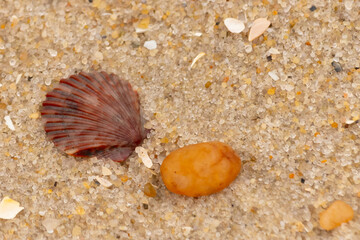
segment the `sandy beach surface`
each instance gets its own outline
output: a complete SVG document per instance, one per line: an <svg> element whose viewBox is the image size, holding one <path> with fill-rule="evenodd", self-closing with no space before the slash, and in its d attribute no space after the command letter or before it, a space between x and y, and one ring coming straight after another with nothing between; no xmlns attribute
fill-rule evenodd
<svg viewBox="0 0 360 240"><path fill-rule="evenodd" d="M0 219L0 239L257 239L360 239L359 211L360 201L360 122L360 2L356 0L313 1L299 0L184 1L146 0L141 1L101 0L0 0L0 200L7 196L25 208L12 219ZM82 71L100 71L117 74L130 82L139 94L146 128L153 129L141 146L147 151L154 166L147 168L135 151L124 164L101 159L77 159L59 152L46 137L40 114L40 108L47 92L51 91L61 79ZM182 146L206 141L219 141L229 144L241 158L243 163L241 173L229 187L219 193L205 197L191 198L173 194L166 189L160 175L160 166L166 155ZM319 214L337 200L343 200L354 210L354 219L331 231L324 231L319 224ZM267 18L272 24L260 37L250 42L248 34L253 22L259 18ZM241 33L230 33L224 23L225 18L235 18L244 22L245 28ZM150 183L156 191L155 196L147 191Z"/></svg>

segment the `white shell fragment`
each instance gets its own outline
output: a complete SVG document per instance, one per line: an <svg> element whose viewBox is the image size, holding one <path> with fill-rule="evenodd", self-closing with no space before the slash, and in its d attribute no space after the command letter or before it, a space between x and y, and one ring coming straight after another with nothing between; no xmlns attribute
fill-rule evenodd
<svg viewBox="0 0 360 240"><path fill-rule="evenodd" d="M200 32L191 32L187 35L189 36L193 36L198 37L202 36L202 33Z"/></svg>
<svg viewBox="0 0 360 240"><path fill-rule="evenodd" d="M10 130L14 131L15 129L14 125L10 117L11 116L5 116L4 119L5 119L5 123Z"/></svg>
<svg viewBox="0 0 360 240"><path fill-rule="evenodd" d="M136 33L143 33L150 30L147 29L139 28L136 27L135 29Z"/></svg>
<svg viewBox="0 0 360 240"><path fill-rule="evenodd" d="M13 219L18 213L24 209L24 207L20 207L20 203L8 197L4 197L0 204L0 218L3 219Z"/></svg>
<svg viewBox="0 0 360 240"><path fill-rule="evenodd" d="M237 19L233 18L226 18L224 21L224 23L228 30L233 33L238 33L242 32L245 28L245 26L243 22Z"/></svg>
<svg viewBox="0 0 360 240"><path fill-rule="evenodd" d="M113 185L112 184L110 181L109 181L103 178L96 176L95 179L103 186L107 188L108 188Z"/></svg>
<svg viewBox="0 0 360 240"><path fill-rule="evenodd" d="M136 153L138 153L138 155L144 164L147 168L151 168L153 165L152 161L148 155L147 150L145 148L141 147L137 147L135 150Z"/></svg>
<svg viewBox="0 0 360 240"><path fill-rule="evenodd" d="M248 40L251 41L263 34L267 29L270 25L272 23L265 18L259 18L254 21L249 33Z"/></svg>
<svg viewBox="0 0 360 240"><path fill-rule="evenodd" d="M200 52L193 60L190 67L193 68L194 64L201 58L206 55L205 52Z"/></svg>
<svg viewBox="0 0 360 240"><path fill-rule="evenodd" d="M275 81L279 80L279 78L276 73L275 71L271 71L267 74Z"/></svg>
<svg viewBox="0 0 360 240"><path fill-rule="evenodd" d="M22 75L23 74L18 74L16 80L16 82L14 83L18 84L21 79Z"/></svg>
<svg viewBox="0 0 360 240"><path fill-rule="evenodd" d="M102 169L102 175L107 176L112 175L112 174L111 170L106 167L103 166Z"/></svg>
<svg viewBox="0 0 360 240"><path fill-rule="evenodd" d="M277 55L275 54L280 54L280 52L275 48L270 48L268 52L271 54Z"/></svg>
<svg viewBox="0 0 360 240"><path fill-rule="evenodd" d="M150 50L156 49L157 48L157 44L155 40L151 40L149 41L145 41L144 46L146 48Z"/></svg>

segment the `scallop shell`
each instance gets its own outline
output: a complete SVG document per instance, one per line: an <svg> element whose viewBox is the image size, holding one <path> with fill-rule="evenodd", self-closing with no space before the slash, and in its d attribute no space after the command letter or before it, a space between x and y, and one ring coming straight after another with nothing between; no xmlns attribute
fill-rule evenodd
<svg viewBox="0 0 360 240"><path fill-rule="evenodd" d="M78 157L93 156L104 158L109 158L115 161L125 161L146 136L140 111L140 104L138 95L127 81L121 79L116 75L103 72L98 72L86 73L82 72L77 75L73 75L66 79L62 79L57 87L46 95L46 99L43 103L43 107L41 111L42 118L45 123L45 130L49 139L53 141L56 147L67 154Z"/></svg>

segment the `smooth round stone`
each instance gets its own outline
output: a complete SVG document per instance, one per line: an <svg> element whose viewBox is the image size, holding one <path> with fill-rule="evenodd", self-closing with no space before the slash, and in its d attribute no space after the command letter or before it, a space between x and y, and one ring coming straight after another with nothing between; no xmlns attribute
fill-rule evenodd
<svg viewBox="0 0 360 240"><path fill-rule="evenodd" d="M209 195L220 191L229 186L231 182L235 180L241 169L241 160L229 145L219 142L207 142L186 146L170 153L164 160L160 169L163 181L170 192L193 197Z"/></svg>

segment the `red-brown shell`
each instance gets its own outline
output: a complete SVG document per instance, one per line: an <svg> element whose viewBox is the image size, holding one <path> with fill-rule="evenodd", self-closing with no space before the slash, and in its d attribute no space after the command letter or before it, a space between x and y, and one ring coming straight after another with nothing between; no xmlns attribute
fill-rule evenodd
<svg viewBox="0 0 360 240"><path fill-rule="evenodd" d="M67 154L80 157L87 156L95 156L105 158L109 158L115 161L124 161L142 141L146 136L146 132L143 127L142 119L140 113L140 108L139 97L137 93L127 81L120 79L117 75L100 72L82 73L73 75L66 79L62 79L57 87L47 94L41 112L48 138L53 141L56 147Z"/></svg>

